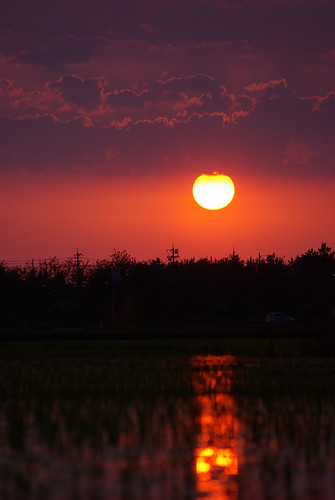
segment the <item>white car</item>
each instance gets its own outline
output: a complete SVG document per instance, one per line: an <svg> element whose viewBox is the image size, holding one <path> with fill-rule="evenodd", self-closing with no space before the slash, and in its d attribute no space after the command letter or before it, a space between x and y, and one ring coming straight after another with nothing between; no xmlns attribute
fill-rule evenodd
<svg viewBox="0 0 335 500"><path fill-rule="evenodd" d="M267 315L265 319L265 323L269 325L293 325L295 322L295 318L286 313L280 312L274 312L267 314Z"/></svg>

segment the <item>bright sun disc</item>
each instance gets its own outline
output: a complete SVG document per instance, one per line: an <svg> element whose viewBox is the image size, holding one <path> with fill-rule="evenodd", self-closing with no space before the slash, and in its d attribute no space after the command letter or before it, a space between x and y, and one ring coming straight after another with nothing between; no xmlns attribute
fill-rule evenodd
<svg viewBox="0 0 335 500"><path fill-rule="evenodd" d="M235 188L232 179L228 176L214 172L214 173L210 175L204 174L200 175L195 181L193 185L193 196L196 202L202 207L209 210L218 210L223 208L231 202L235 193Z"/></svg>

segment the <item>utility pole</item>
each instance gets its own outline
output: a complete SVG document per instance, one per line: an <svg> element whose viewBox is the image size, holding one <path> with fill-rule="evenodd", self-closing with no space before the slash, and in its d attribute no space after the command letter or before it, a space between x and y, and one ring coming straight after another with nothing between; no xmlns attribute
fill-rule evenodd
<svg viewBox="0 0 335 500"><path fill-rule="evenodd" d="M77 251L75 255L76 259L76 281L77 287L79 287L81 283L80 270L80 264L81 266L80 257L81 257L84 255L78 251L78 248Z"/></svg>
<svg viewBox="0 0 335 500"><path fill-rule="evenodd" d="M174 247L174 244L172 244L172 247L166 251L170 253L167 258L169 262L172 262L173 267L175 264L176 259L180 258L179 257L179 249Z"/></svg>

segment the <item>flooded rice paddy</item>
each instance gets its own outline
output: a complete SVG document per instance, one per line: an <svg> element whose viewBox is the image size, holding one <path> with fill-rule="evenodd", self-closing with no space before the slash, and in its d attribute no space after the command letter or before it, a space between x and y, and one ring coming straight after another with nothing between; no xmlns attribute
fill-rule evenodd
<svg viewBox="0 0 335 500"><path fill-rule="evenodd" d="M2 360L0 367L0 498L63 499L264 499L330 499L335 497L335 365L334 359L304 358L244 358L232 356L169 356L141 355L80 358Z"/></svg>

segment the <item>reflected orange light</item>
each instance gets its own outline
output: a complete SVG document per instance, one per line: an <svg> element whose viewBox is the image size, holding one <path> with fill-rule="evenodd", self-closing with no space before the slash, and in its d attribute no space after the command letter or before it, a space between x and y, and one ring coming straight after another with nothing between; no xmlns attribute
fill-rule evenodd
<svg viewBox="0 0 335 500"><path fill-rule="evenodd" d="M214 455L214 451L212 448L208 447L201 450L200 450L199 454L196 460L196 471L198 474L201 473L208 473L211 468L211 466L208 460L206 460Z"/></svg>
<svg viewBox="0 0 335 500"><path fill-rule="evenodd" d="M198 446L195 452L195 469L197 477L197 490L200 495L212 500L237 500L239 489L238 477L239 471L239 454L241 450L239 439L240 425L236 411L234 399L231 394L231 384L234 374L231 367L233 360L223 357L207 357L206 362L206 369L201 374L194 382L199 393L198 399L201 410L199 421L201 427L198 437Z"/></svg>
<svg viewBox="0 0 335 500"><path fill-rule="evenodd" d="M198 457L196 461L196 470L197 474L205 473L209 472L210 468L211 468L210 464L200 457Z"/></svg>
<svg viewBox="0 0 335 500"><path fill-rule="evenodd" d="M232 475L236 475L238 472L238 460L236 454L230 449L223 449L217 451L216 463L219 467L223 467L227 470L225 470L226 474Z"/></svg>
<svg viewBox="0 0 335 500"><path fill-rule="evenodd" d="M200 451L199 456L202 457L209 457L213 456L214 452L214 450L213 449L208 447L209 448L206 448Z"/></svg>
<svg viewBox="0 0 335 500"><path fill-rule="evenodd" d="M230 475L234 475L238 474L238 459L236 453L232 449L228 448L223 449L219 448L213 448L207 447L198 451L198 455L196 461L196 472L200 474L209 472L212 468L219 467L224 468L225 474Z"/></svg>

